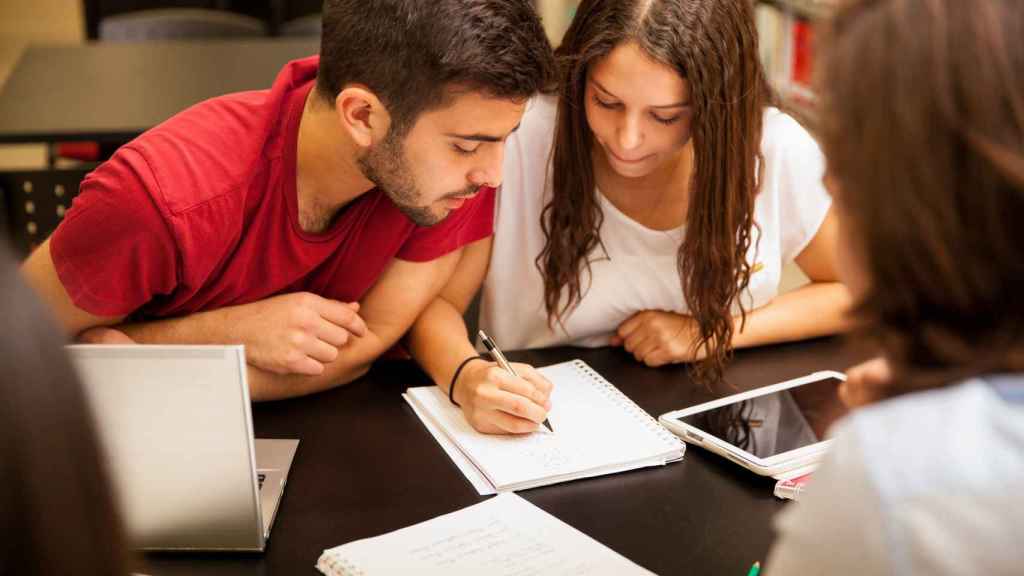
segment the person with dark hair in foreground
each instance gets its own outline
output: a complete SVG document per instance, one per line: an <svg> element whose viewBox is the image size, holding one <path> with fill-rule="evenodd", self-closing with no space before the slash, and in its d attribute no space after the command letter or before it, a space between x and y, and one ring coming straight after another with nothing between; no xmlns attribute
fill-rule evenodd
<svg viewBox="0 0 1024 576"><path fill-rule="evenodd" d="M292 397L346 383L365 373L372 361L392 347L439 292L459 259L492 233L494 190L501 182L505 140L517 128L527 100L551 81L553 65L552 51L530 0L329 0L324 4L321 55L288 63L270 89L223 96L192 106L128 144L87 177L60 227L23 265L28 280L55 312L68 333L85 341L185 344L244 344L250 365L249 380L253 399Z"/></svg>
<svg viewBox="0 0 1024 576"><path fill-rule="evenodd" d="M778 519L779 538L766 566L771 575L847 574L1020 575L1024 561L1019 535L1024 534L1024 306L1021 285L1024 274L1024 97L1024 3L1014 0L869 0L845 3L825 29L820 78L822 141L828 164L828 179L840 217L841 270L856 300L862 335L880 346L882 357L850 371L843 395L849 405L864 406L834 428L835 443L800 503L787 508Z"/></svg>
<svg viewBox="0 0 1024 576"><path fill-rule="evenodd" d="M123 530L85 398L73 368L61 349L65 341L53 320L18 275L16 267L7 254L0 255L0 317L4 318L6 335L0 342L0 365L5 370L0 382L0 517L0 574L35 576L59 576L69 574L86 574L126 576L129 572L129 557L123 539Z"/></svg>

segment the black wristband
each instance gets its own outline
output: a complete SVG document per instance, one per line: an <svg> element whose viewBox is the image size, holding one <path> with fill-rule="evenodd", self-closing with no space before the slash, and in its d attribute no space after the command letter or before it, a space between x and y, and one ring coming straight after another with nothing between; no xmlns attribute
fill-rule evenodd
<svg viewBox="0 0 1024 576"><path fill-rule="evenodd" d="M449 388L448 396L451 403L456 406L460 406L454 399L454 391L455 385L460 374L464 367L472 361L475 360L486 360L483 356L478 355L469 357L462 361L454 373Z"/></svg>

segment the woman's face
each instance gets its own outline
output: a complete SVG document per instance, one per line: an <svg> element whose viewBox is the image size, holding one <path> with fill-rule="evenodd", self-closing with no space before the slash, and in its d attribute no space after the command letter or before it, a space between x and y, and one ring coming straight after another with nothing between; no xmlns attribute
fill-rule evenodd
<svg viewBox="0 0 1024 576"><path fill-rule="evenodd" d="M649 175L667 162L674 159L690 139L692 111L688 82L674 69L651 59L632 41L618 46L603 58L593 63L588 71L585 94L585 107L588 124L600 149L596 151L605 155L610 166L617 174L627 178L637 178Z"/></svg>

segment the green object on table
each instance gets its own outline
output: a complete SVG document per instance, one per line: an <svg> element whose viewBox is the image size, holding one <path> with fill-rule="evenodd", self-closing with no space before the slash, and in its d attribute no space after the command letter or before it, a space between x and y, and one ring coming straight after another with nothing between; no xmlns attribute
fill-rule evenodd
<svg viewBox="0 0 1024 576"><path fill-rule="evenodd" d="M755 562L751 567L747 575L748 576L758 576L758 575L760 571L760 562Z"/></svg>

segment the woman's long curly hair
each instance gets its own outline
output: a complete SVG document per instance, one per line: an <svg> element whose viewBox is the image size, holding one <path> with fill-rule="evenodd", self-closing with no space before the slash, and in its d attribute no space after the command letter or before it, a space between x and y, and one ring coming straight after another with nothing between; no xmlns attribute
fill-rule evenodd
<svg viewBox="0 0 1024 576"><path fill-rule="evenodd" d="M750 2L743 0L583 0L557 54L560 68L559 102L552 160L553 198L545 208L540 219L547 243L535 262L544 279L546 309L551 327L561 322L579 303L583 295L581 278L584 270L589 274L588 256L603 243L598 233L604 219L597 198L592 154L594 139L585 115L585 91L589 67L621 44L634 41L649 57L674 69L690 83L695 170L692 175L685 239L678 251L677 266L686 303L700 330L692 350L705 358L694 366L694 377L709 386L721 381L734 330L731 306L749 283L752 265L746 260L755 225L753 214L763 160L760 150L763 108L772 98L758 57L757 36Z"/></svg>

